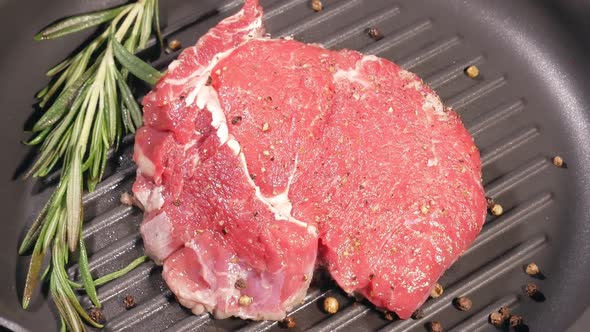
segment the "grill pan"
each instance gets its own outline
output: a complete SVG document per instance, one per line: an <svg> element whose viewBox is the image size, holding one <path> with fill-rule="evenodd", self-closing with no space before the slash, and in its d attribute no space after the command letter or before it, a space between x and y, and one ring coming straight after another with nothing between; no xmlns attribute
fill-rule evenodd
<svg viewBox="0 0 590 332"><path fill-rule="evenodd" d="M489 217L474 245L440 279L445 291L442 296L423 305L424 319L389 322L367 302L356 302L342 293L324 273L317 273L305 301L293 314L298 330L325 331L425 331L427 321L438 320L450 331L497 331L487 323L487 315L504 304L523 316L531 331L564 331L590 304L590 183L590 97L586 91L590 82L583 49L559 21L563 13L538 1L430 0L323 0L324 12L313 13L307 0L262 0L267 30L274 36L294 35L297 40L322 43L330 48L351 48L385 57L422 76L449 106L455 107L481 150L485 191L505 207L502 217ZM15 331L52 331L60 328L56 312L47 299L46 289L37 294L27 313L19 307L29 257L17 257L16 246L55 184L56 176L37 182L16 180L35 155L19 144L34 103L33 94L47 82L43 73L89 36L78 35L43 43L34 43L31 36L48 23L65 16L117 5L121 1L0 1L1 42L4 47L0 55L0 107L3 117L0 127L3 154L0 203L5 214L0 239L0 325ZM237 319L213 320L208 316L193 316L176 302L160 276L161 269L150 262L142 265L124 277L98 289L109 331L262 331L282 329L274 322L250 322ZM131 160L133 137L128 137L120 150L114 154L106 177L95 192L85 195L85 235L92 273L97 277L122 267L144 252L138 230L142 213L119 203L120 194L130 189L136 171ZM221 19L237 11L242 2L169 0L161 2L164 32L168 40L177 39L184 45L193 45L200 36ZM178 53L160 54L155 45L142 54L162 70ZM321 299L328 294L338 298L342 309L331 317L320 310ZM546 299L534 302L523 293L523 286L532 280L539 285ZM473 308L465 313L452 307L452 298L465 295L473 299ZM532 279L522 271L525 264L534 260L543 270L545 279ZM483 73L474 81L463 74L464 67L475 63ZM122 301L127 294L134 295L138 307L126 311ZM370 27L378 27L384 38L376 42L364 31ZM552 166L551 156L562 155L568 165L565 169ZM76 274L75 263L69 271Z"/></svg>

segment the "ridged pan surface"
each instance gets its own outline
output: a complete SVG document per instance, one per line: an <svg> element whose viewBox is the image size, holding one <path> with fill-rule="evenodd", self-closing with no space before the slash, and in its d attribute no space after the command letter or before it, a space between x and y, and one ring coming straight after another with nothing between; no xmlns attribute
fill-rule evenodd
<svg viewBox="0 0 590 332"><path fill-rule="evenodd" d="M531 331L563 331L590 303L590 212L590 131L587 68L581 53L548 12L531 1L387 0L323 0L324 10L316 14L306 0L262 0L267 30L275 37L292 35L300 41L320 43L332 49L350 48L385 57L420 75L462 118L481 151L486 194L503 205L505 213L499 217L489 217L476 242L440 280L445 289L442 296L423 305L424 319L389 322L369 304L348 298L323 274L316 275L304 303L293 311L298 330L323 331L425 331L427 322L439 320L447 331L496 331L487 321L489 313L504 305L521 314ZM15 330L49 331L59 329L56 313L45 295L38 295L28 313L18 307L28 259L16 257L17 244L54 185L55 178L41 183L24 182L13 179L29 152L17 142L25 137L21 132L32 109L34 93L45 84L44 71L84 40L84 35L35 45L31 40L36 30L64 16L114 5L119 1L63 1L27 4L17 1L0 2L0 13L6 44L0 59L0 101L4 120L0 123L3 151L1 202L5 216L0 241L2 272L0 276L0 324ZM98 288L106 319L106 331L283 331L277 322L252 322L236 319L214 320L207 316L193 316L177 303L160 276L161 268L149 262L120 279ZM113 159L111 171L96 191L85 196L85 234L92 272L96 277L116 270L144 253L138 229L142 212L119 203L120 194L130 189L136 171L131 159L133 141L130 137ZM190 45L221 19L239 10L241 1L161 0L165 37ZM331 316L321 311L321 300L328 295L338 297L342 310ZM525 295L522 286L534 281L542 290L546 300L535 301ZM179 53L158 55L155 49L144 54L162 69ZM463 313L452 306L453 298L466 295L473 300L472 310ZM533 279L525 274L522 266L533 261L542 269L545 279ZM481 76L470 80L462 71L469 65L479 66ZM365 29L377 27L384 37L377 42L369 37ZM138 306L130 310L124 309L123 298L132 294ZM563 157L568 168L556 168L550 161L555 154ZM76 273L75 264L69 271Z"/></svg>

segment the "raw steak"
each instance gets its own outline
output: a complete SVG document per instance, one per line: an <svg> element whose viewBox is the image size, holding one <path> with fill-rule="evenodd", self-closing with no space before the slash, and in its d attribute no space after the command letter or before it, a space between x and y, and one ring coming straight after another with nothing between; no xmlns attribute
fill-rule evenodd
<svg viewBox="0 0 590 332"><path fill-rule="evenodd" d="M226 120L214 90L207 81L212 68L222 55L250 39L260 37L263 33L260 8L255 1L249 1L240 13L225 20L203 37L195 47L186 50L170 67L168 73L151 93L143 99L145 126L137 132L134 158L138 165L138 175L134 188L135 195L145 208L145 218L141 230L147 252L155 261L164 264L163 277L180 302L197 314L210 311L218 318L233 316L252 319L282 319L287 311L302 300L310 282L317 254L317 229L292 217L285 202L262 195L247 171L243 154L239 153L239 144L228 131Z"/></svg>
<svg viewBox="0 0 590 332"><path fill-rule="evenodd" d="M147 210L141 230L148 255L164 265L164 278L181 303L196 312L211 311L218 317L236 316L255 319L279 319L304 296L317 256L340 286L348 293L363 295L378 307L406 318L425 301L435 282L471 243L480 230L485 217L485 200L482 187L479 153L456 113L443 106L439 98L415 75L386 60L346 50L336 52L291 40L263 37L260 8L255 0L246 2L241 12L221 22L171 64L167 75L144 100L145 124L136 137L135 158L139 166L134 192Z"/></svg>

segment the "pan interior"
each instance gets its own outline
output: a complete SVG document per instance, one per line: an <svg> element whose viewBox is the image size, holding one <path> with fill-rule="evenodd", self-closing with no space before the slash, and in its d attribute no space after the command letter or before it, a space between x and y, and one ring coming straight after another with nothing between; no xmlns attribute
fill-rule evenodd
<svg viewBox="0 0 590 332"><path fill-rule="evenodd" d="M590 206L590 156L588 122L587 68L579 49L548 11L527 1L504 3L483 1L389 0L323 0L324 10L316 14L305 0L262 0L267 29L274 37L292 35L300 41L321 43L332 49L348 48L385 57L420 75L462 118L481 151L486 194L502 204L505 212L501 217L489 217L477 241L439 281L445 288L444 295L423 305L424 319L391 322L366 302L357 303L343 293L321 272L316 275L305 302L292 314L299 329L369 331L424 331L427 321L439 320L447 330L454 328L459 331L496 330L486 322L489 313L505 305L521 315L532 331L563 331L590 302L588 264L590 260L590 222L585 207ZM4 209L14 217L0 237L6 268L0 280L0 325L33 330L58 330L57 317L40 295L28 313L19 309L19 298L28 260L15 256L17 242L50 192L52 183L24 183L10 179L28 151L17 143L36 91L45 81L41 74L81 42L84 36L36 45L30 41L37 29L62 16L116 4L114 0L99 4L61 0L49 6L43 3L30 21L16 19L23 3L0 4L1 22L17 32L7 37L10 47L0 58L0 72L7 74L1 81L0 101L7 120L2 122L4 151L15 160L2 165L6 191L2 193ZM237 319L213 320L207 316L193 316L176 302L160 276L161 268L148 262L117 281L98 288L109 330L231 331L242 329L249 331L281 330L277 322L250 322ZM93 275L100 276L124 266L144 252L138 230L142 213L119 203L120 194L130 190L136 172L131 159L133 141L130 137L114 159L108 176L95 192L85 197L85 234ZM171 0L161 3L167 38L190 46L213 25L239 8L240 1L193 1ZM339 298L341 311L332 317L322 312L318 303L327 295ZM523 294L523 286L530 282L538 284L546 299L537 302ZM473 308L465 313L452 307L453 298L466 295L473 300ZM542 269L545 279L533 279L524 273L523 266L533 261ZM146 52L163 69L178 53L154 55ZM482 72L475 80L464 75L464 68L475 64ZM133 295L138 306L127 311L122 302L125 295ZM563 156L568 168L556 168L550 160L555 155ZM378 27L384 38L375 42L365 30Z"/></svg>

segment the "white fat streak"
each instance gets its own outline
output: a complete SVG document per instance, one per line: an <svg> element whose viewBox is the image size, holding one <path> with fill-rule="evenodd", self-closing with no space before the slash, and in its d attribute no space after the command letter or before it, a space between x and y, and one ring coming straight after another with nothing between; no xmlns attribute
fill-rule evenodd
<svg viewBox="0 0 590 332"><path fill-rule="evenodd" d="M205 87L206 83L208 79L211 74L213 68L222 60L229 56L237 47L235 47L215 55L207 66L202 66L195 70L194 75L190 75L195 77L190 83L193 87L193 89L187 96L185 100L186 105L189 106L193 104L201 92L202 88ZM201 98L206 100L206 96ZM198 107L202 108L201 106Z"/></svg>
<svg viewBox="0 0 590 332"><path fill-rule="evenodd" d="M209 66L199 68L192 73L188 76L184 78L178 79L166 79L166 83L172 85L183 85L201 75ZM262 25L262 19L259 17L244 28L238 31L256 31L255 35L253 34L246 37L248 38L258 38L263 36L257 32L261 29ZM221 24L226 23L230 23L235 22L241 19L244 15L244 11L242 10L235 15L224 20ZM176 69L180 64L180 60L175 60L169 64L168 71L172 71ZM236 48L231 48L228 52L230 52L221 58L225 57L231 53ZM218 59L215 63L211 68L212 68L222 59ZM218 53L218 57L222 55L227 52ZM192 47L198 47L198 44ZM205 80L207 77L205 75Z"/></svg>
<svg viewBox="0 0 590 332"><path fill-rule="evenodd" d="M164 199L162 195L163 187L161 186L157 186L150 191L146 203L142 202L146 212L149 212L158 210L162 207L164 203Z"/></svg>
<svg viewBox="0 0 590 332"><path fill-rule="evenodd" d="M137 190L134 194L135 198L137 199L144 208L145 209L148 199L149 195L150 197L151 190L150 190L146 188L141 188L143 189Z"/></svg>
<svg viewBox="0 0 590 332"><path fill-rule="evenodd" d="M206 109L212 114L212 120L211 124L215 129L221 145L225 144L229 138L229 132L225 115L221 107L218 94L213 87L206 85L213 69L219 62L229 56L237 47L235 47L220 53L216 54L208 65L197 69L195 77L191 82L194 87L185 100L185 104L189 106L196 102L198 109ZM251 23L247 29L261 28L261 20L255 20L255 22ZM260 37L258 33L257 35L248 38Z"/></svg>
<svg viewBox="0 0 590 332"><path fill-rule="evenodd" d="M211 312L216 319L223 319L232 316L236 316L245 319L253 319L258 320L262 319L279 320L285 316L282 312L272 313L261 313L249 312L248 308L237 307L231 309L223 307L218 307L218 298L224 299L226 303L237 302L242 294L234 285L238 279L248 280L248 269L238 263L228 262L228 272L222 272L216 271L211 261L201 255L207 251L193 240L185 244L189 248L194 251L201 266L201 275L206 282L212 286L218 285L218 281L221 276L227 278L227 287L207 288L195 291L191 291L183 284L172 283L175 287L174 292L177 296L181 304L191 309L194 314L200 314L206 311ZM261 276L259 287L268 288L272 286ZM293 306L301 301L292 301ZM303 297L307 288L303 288ZM292 306L288 306L287 310L291 310ZM298 293L296 297L300 298L300 293ZM290 304L290 300L285 301Z"/></svg>
<svg viewBox="0 0 590 332"><path fill-rule="evenodd" d="M368 88L370 87L370 83L364 79L362 77L358 71L357 69L352 69L344 70L340 69L334 73L333 77L335 81L342 80L346 80L351 82L355 82L361 84L363 87ZM357 63L357 67L358 69L358 65Z"/></svg>
<svg viewBox="0 0 590 332"><path fill-rule="evenodd" d="M226 117L221 107L218 95L216 91L210 86L204 86L200 91L197 96L197 106L201 109L207 109L211 113L212 117L211 126L216 129L216 133L220 141L220 145L224 144L228 141L229 137L229 129L228 129Z"/></svg>
<svg viewBox="0 0 590 332"><path fill-rule="evenodd" d="M151 219L143 222L140 227L140 231L144 240L145 248L146 252L157 264L161 265L164 260L171 254L179 248L172 245L175 241L172 235L173 227L165 211L164 211Z"/></svg>
<svg viewBox="0 0 590 332"><path fill-rule="evenodd" d="M213 311L216 305L216 295L212 289L208 288L200 289L196 291L188 289L187 284L175 282L172 279L168 284L172 288L180 303L184 306L191 309L194 314L201 314L206 311L209 312ZM197 259L200 263L202 268L201 273L206 282L215 284L216 280L208 280L212 274L214 278L214 273L210 268L206 261L203 261L201 254L202 250L198 250L198 246L192 241L186 244L186 245L192 249L196 255Z"/></svg>
<svg viewBox="0 0 590 332"><path fill-rule="evenodd" d="M222 60L228 57L239 45L235 47L219 53L214 56L207 66L198 68L194 73L198 78L191 83L194 85L193 91L191 91L185 100L187 106L191 105L195 100L203 87L204 87L213 68ZM262 37L259 31L262 26L262 19L260 16L246 27L239 31L253 31L253 34L247 36L245 39L253 39ZM243 10L237 14L225 20L224 22L233 22L239 20L243 15ZM202 108L204 107L198 106Z"/></svg>
<svg viewBox="0 0 590 332"><path fill-rule="evenodd" d="M346 80L351 82L355 82L360 84L366 88L370 88L370 82L364 79L363 75L359 72L361 68L365 62L374 61L379 61L379 58L373 55L365 55L355 64L355 68L346 70L339 69L334 73L333 78L335 81L342 80Z"/></svg>
<svg viewBox="0 0 590 332"><path fill-rule="evenodd" d="M430 92L428 92L425 97L425 100L423 104L423 110L430 110L430 109L434 110L435 114L446 117L448 116L444 111L444 107L439 97Z"/></svg>
<svg viewBox="0 0 590 332"><path fill-rule="evenodd" d="M408 88L413 88L416 90L424 93L424 100L422 108L424 111L428 111L433 110L435 114L447 118L448 114L444 112L444 107L442 102L438 96L433 93L429 91L424 91L424 84L420 78L414 74L406 70L399 70L398 76L409 82L403 87Z"/></svg>
<svg viewBox="0 0 590 332"><path fill-rule="evenodd" d="M313 226L299 220L291 216L292 205L288 197L288 187L285 192L270 198L265 197L261 192L259 186L257 186L251 178L249 174L248 168L244 154L241 151L238 156L247 179L249 183L255 190L255 194L258 199L267 206L268 209L274 213L275 220L282 220L290 222L306 228L309 234L317 235L317 229Z"/></svg>
<svg viewBox="0 0 590 332"><path fill-rule="evenodd" d="M153 162L147 157L146 157L141 148L137 145L135 147L135 152L137 155L137 159L138 171L147 176L152 177L155 173L155 166Z"/></svg>
<svg viewBox="0 0 590 332"><path fill-rule="evenodd" d="M198 76L198 70L195 71L188 76L183 78L177 79L166 78L165 82L170 85L183 85ZM180 64L180 60L175 60L169 65L168 70L172 70Z"/></svg>
<svg viewBox="0 0 590 332"><path fill-rule="evenodd" d="M277 195L267 198L270 204L276 208L282 216L290 216L292 209L292 204L289 199L288 196L290 189L290 187L293 181L297 167L298 163L298 154L296 154L293 169L289 177L287 185L285 191Z"/></svg>
<svg viewBox="0 0 590 332"><path fill-rule="evenodd" d="M241 148L238 142L234 139L232 135L230 135L230 140L229 138L226 144L237 156L240 152L241 150Z"/></svg>
<svg viewBox="0 0 590 332"><path fill-rule="evenodd" d="M296 219L291 216L292 205L288 197L288 189L283 193L273 197L268 198L261 194L260 189L253 181L250 177L245 157L241 151L241 147L239 143L229 132L227 124L227 119L220 104L218 93L212 86L206 86L206 83L214 67L222 60L231 54L236 49L234 48L217 54L213 57L211 62L205 67L197 69L198 73L198 78L193 81L194 87L185 100L187 106L191 105L196 102L197 107L201 109L206 109L211 113L212 117L211 126L216 129L216 133L220 141L220 145L226 144L240 159L243 169L250 184L255 190L256 197L268 207L274 214L276 220L283 220L294 223L307 229L310 234L317 234L316 228ZM257 19L244 30L259 29L262 23L261 19ZM251 35L247 38L257 38L262 37L259 35ZM292 181L293 173L290 178Z"/></svg>

